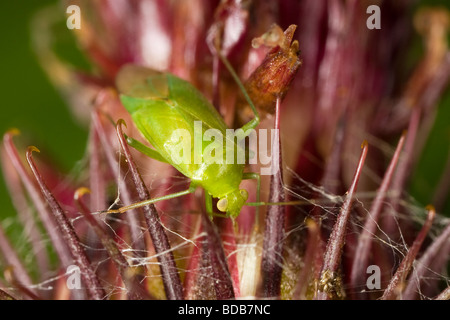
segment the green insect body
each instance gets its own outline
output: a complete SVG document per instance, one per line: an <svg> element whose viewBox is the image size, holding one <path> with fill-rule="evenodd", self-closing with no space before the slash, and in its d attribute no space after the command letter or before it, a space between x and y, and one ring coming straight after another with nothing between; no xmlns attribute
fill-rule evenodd
<svg viewBox="0 0 450 320"><path fill-rule="evenodd" d="M191 145L191 161L176 163L172 160L174 156L178 156L179 148L173 140L173 131L183 129L195 140L199 132L195 130L194 123L200 120L202 137L207 129L217 129L225 138L227 126L212 104L190 83L171 74L158 72L147 68L134 65L127 65L120 70L117 79L117 85L122 103L131 115L135 124L144 137L148 140L161 157L190 179L193 186L200 186L209 193L212 197L219 198L218 209L231 217L237 217L248 196L247 190L238 189L243 177L244 164L232 163L212 163L204 161L206 149L211 142L201 140L201 161L194 161L195 152L193 141ZM239 149L233 140L223 144L223 153L225 156L228 148Z"/></svg>

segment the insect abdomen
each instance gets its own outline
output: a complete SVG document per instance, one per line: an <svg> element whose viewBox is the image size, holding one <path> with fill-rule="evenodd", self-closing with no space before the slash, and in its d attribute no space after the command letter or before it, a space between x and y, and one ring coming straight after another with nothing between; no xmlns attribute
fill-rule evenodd
<svg viewBox="0 0 450 320"><path fill-rule="evenodd" d="M137 127L144 136L160 154L180 172L202 187L215 197L219 197L239 187L242 176L243 164L226 163L226 142L223 138L223 159L222 163L214 163L208 162L208 156L204 153L208 145L213 142L203 140L205 130L214 129L225 138L226 134L225 130L213 128L190 113L185 112L185 108L179 108L175 102L169 100L165 101L159 100L138 99L132 98L134 103L132 117ZM200 155L194 147L194 139L201 144ZM200 137L195 129L195 122L201 127ZM183 137L189 141L180 141L177 132L188 137ZM189 153L189 157L185 157L185 152ZM126 101L126 96L121 99ZM182 148L186 142L186 148Z"/></svg>

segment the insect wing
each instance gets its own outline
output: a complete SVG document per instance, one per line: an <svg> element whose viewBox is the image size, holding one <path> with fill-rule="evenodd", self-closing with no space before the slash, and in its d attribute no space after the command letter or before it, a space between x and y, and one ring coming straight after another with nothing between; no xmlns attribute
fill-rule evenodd
<svg viewBox="0 0 450 320"><path fill-rule="evenodd" d="M176 105L176 107L182 110L186 113L191 114L193 119L197 121L202 121L207 127L220 130L225 135L227 127L222 117L210 102L205 98L203 94L190 83L173 75L167 73L167 77L169 86L169 94L170 98Z"/></svg>
<svg viewBox="0 0 450 320"><path fill-rule="evenodd" d="M166 101L158 100L139 99L121 95L122 102L131 113L134 123L142 134L168 163L172 164L175 168L188 177L191 177L193 172L197 169L193 160L193 144L191 139L193 139L193 126L179 113L177 109L170 105Z"/></svg>
<svg viewBox="0 0 450 320"><path fill-rule="evenodd" d="M121 100L123 104L130 113L138 129L160 154L165 159L183 174L207 188L212 195L218 196L223 192L237 188L242 174L243 165L223 164L208 164L202 163L203 153L210 142L203 141L203 136L206 130L213 129L219 130L222 137L226 137L226 125L221 116L214 107L192 84L173 75L158 72L145 68L130 65L123 68L117 78L117 85L121 94ZM200 162L195 160L195 141L201 141L201 157ZM202 124L201 133L194 129L196 120ZM234 143L224 143L223 148L235 148ZM222 182L218 187L216 182L219 177ZM197 138L195 134L203 135Z"/></svg>
<svg viewBox="0 0 450 320"><path fill-rule="evenodd" d="M131 64L127 64L120 70L116 78L116 85L120 93L130 97L137 98L159 100L163 100L169 98L169 90L167 74L144 67Z"/></svg>

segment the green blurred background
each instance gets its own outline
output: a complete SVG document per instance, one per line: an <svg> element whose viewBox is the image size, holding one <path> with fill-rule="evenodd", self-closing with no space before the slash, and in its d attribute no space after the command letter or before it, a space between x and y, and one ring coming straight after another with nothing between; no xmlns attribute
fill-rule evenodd
<svg viewBox="0 0 450 320"><path fill-rule="evenodd" d="M52 0L29 0L27 1L0 1L0 38L2 42L0 53L0 64L1 112L0 131L2 135L7 130L14 127L19 129L22 133L20 139L16 138L16 141L25 141L30 144L34 144L59 166L62 171L68 172L83 155L88 132L78 124L70 113L68 108L39 65L31 44L31 20L36 11L58 1ZM13 216L15 212L11 203L2 177L0 177L0 200L1 206L0 217ZM66 29L67 35L71 36L70 31Z"/></svg>
<svg viewBox="0 0 450 320"><path fill-rule="evenodd" d="M77 124L67 107L40 67L31 47L30 34L30 21L34 13L41 8L56 2L55 0L29 0L27 1L0 1L0 38L2 42L0 53L0 65L1 111L0 132L2 134L11 127L19 128L22 133L21 141L26 141L37 146L56 162L63 172L68 172L83 156L87 134L86 129ZM413 177L411 193L417 200L425 205L430 202L436 185L439 180L450 147L450 95L448 91L441 102L435 126L421 160ZM11 217L15 215L2 177L0 175L0 216L4 222L5 217ZM449 0L426 0L418 3L450 6ZM413 52L412 57L420 55L421 41L417 39L413 47L417 48L417 54ZM450 204L447 200L446 214L450 215Z"/></svg>

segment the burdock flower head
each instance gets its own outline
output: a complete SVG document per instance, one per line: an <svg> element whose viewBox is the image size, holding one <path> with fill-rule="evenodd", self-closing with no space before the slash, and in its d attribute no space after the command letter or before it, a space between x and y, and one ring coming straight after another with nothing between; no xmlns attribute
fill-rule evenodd
<svg viewBox="0 0 450 320"><path fill-rule="evenodd" d="M450 54L447 47L448 11L442 8L420 8L411 17L412 1L326 1L192 0L188 1L118 0L78 1L42 11L34 20L34 46L40 62L77 117L90 131L84 166L78 166L79 175L62 181L34 146L25 150L15 147L18 130L5 132L2 149L2 167L30 249L30 261L19 260L14 247L0 228L1 269L0 298L11 299L221 299L248 298L295 299L450 299L447 273L450 250L450 225L443 212L448 194L449 160L431 205L422 206L409 195L410 180L434 120L438 103L448 84L450 72ZM244 163L206 165L205 155L218 156L217 136L205 136L209 129L235 129L232 140L244 137L243 150L256 141L257 149L246 151ZM70 28L77 41L77 47L89 62L89 68L79 69L57 54L58 28ZM181 166L166 152L181 141L188 144L182 154L200 152L200 161ZM423 56L410 71L404 62L412 37L418 34L423 38ZM169 135L178 128L194 134L192 140ZM204 140L195 143L197 124ZM448 157L448 137L441 143L447 149L441 156Z"/></svg>

